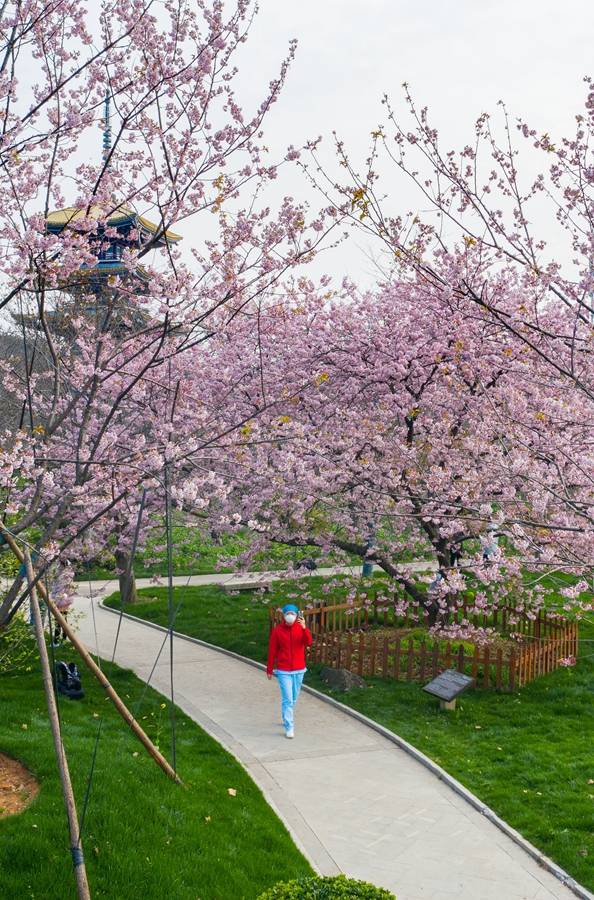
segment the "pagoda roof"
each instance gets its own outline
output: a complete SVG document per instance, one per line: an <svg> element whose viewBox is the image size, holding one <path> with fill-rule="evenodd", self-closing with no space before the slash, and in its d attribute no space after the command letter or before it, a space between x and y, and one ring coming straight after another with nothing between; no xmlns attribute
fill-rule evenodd
<svg viewBox="0 0 594 900"><path fill-rule="evenodd" d="M53 233L58 233L78 220L98 219L104 219L107 226L118 228L126 225L143 229L153 235L157 234L161 231L161 227L155 224L145 217L140 215L131 207L125 204L121 204L109 212L103 207L98 204L79 208L71 207L53 211L47 216L46 223L48 230ZM175 243L182 239L181 236L169 230L167 230L161 234L160 241Z"/></svg>

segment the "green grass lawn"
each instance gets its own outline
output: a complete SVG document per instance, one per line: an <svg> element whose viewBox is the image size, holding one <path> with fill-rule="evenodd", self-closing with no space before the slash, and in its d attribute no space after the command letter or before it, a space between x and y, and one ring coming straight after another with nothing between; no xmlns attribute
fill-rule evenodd
<svg viewBox="0 0 594 900"><path fill-rule="evenodd" d="M227 560L247 551L254 535L246 528L231 534L223 533L216 542L204 529L178 524L173 527L173 567L175 575L191 575L233 571ZM271 543L265 552L258 552L249 570L285 569L289 563L295 564L305 557L315 558L319 566L341 565L346 562L361 567L361 558L336 552L325 555L319 546L309 545L300 548ZM163 520L155 516L146 547L137 553L133 565L134 574L137 578L157 575L166 576L167 566ZM107 551L91 565L80 569L77 576L79 580L114 578L115 560L111 552ZM416 554L403 546L398 558L403 561L422 557L427 550L420 545Z"/></svg>
<svg viewBox="0 0 594 900"><path fill-rule="evenodd" d="M580 658L576 667L557 671L512 694L476 691L464 695L456 713L441 712L435 699L422 692L418 685L376 678L368 680L368 689L339 695L340 700L401 735L441 765L580 882L593 890L594 886L594 624L581 623ZM258 596L245 593L231 597L215 587L176 588L175 597L179 605L175 629L261 661L265 660L268 631L268 607ZM167 622L166 590L160 588L143 590L141 595L158 599L134 604L132 614L166 626ZM269 601L277 606L291 590L287 585L279 585ZM329 693L314 669L306 677L306 683ZM314 592L323 579L309 580ZM116 594L109 603L119 605Z"/></svg>
<svg viewBox="0 0 594 900"><path fill-rule="evenodd" d="M225 535L218 544L195 529L177 525L173 529L174 548L173 565L175 575L204 574L218 571L229 572L230 568L223 565L218 569L219 562L242 552L247 545L244 535ZM164 532L162 527L155 527L148 540L146 548L136 554L133 565L135 577L150 577L154 574L166 575L167 569L166 551L164 545ZM105 552L94 564L78 572L78 580L114 578L115 570L115 559L109 552Z"/></svg>
<svg viewBox="0 0 594 900"><path fill-rule="evenodd" d="M248 530L232 534L224 534L217 543L197 529L179 525L173 528L173 567L175 575L191 575L233 571L226 560L247 551L251 542ZM344 562L343 557L325 557L319 547L309 546L299 548L271 545L267 552L256 554L251 570L284 569L290 563L295 563L306 557L314 557L320 565L332 565ZM163 527L156 526L148 540L147 547L136 555L133 566L135 577L150 577L155 574L166 576L167 566ZM95 563L78 573L78 580L114 578L115 560L111 554L106 552Z"/></svg>
<svg viewBox="0 0 594 900"><path fill-rule="evenodd" d="M328 580L320 576L308 576L300 582L286 581L273 581L271 591L261 594L256 591L243 591L237 594L227 594L218 585L175 587L175 631L199 637L206 641L261 661L266 660L269 623L269 606L275 607L299 594L302 584L314 596L321 594L321 586ZM132 614L164 626L169 622L166 587L141 588L138 593L140 600L128 608ZM347 583L347 579L336 576L337 585L328 596L341 600L348 589L340 586L342 582ZM119 609L119 593L115 592L106 601L106 605Z"/></svg>
<svg viewBox="0 0 594 900"><path fill-rule="evenodd" d="M91 676L84 672L85 700L61 702L62 723L75 792L81 810L99 720L103 719L92 792L84 826L83 838L92 897L114 900L143 900L165 896L177 900L222 900L252 898L279 880L311 874L310 867L241 765L181 712L177 713L177 761L184 786L177 786L167 779L126 727ZM41 792L31 806L19 815L0 820L0 898L19 900L68 900L75 897L67 827L38 665L34 660L30 670L0 676L1 707L0 750L22 761L40 780ZM169 709L161 708L165 698L149 689L139 711L143 726L170 759ZM105 665L117 690L133 709L145 686L131 672ZM69 651L60 651L60 658L75 659ZM228 788L235 788L236 796L229 795Z"/></svg>

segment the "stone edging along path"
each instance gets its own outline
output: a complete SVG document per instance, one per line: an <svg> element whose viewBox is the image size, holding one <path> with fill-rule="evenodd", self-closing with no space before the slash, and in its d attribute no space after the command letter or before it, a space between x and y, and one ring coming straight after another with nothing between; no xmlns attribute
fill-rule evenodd
<svg viewBox="0 0 594 900"><path fill-rule="evenodd" d="M567 873L535 847L464 786L428 757L395 733L335 699L304 684L303 690L376 732L413 758L452 790L475 810L487 819L501 831L526 853L575 895L583 900L593 900L593 895ZM183 640L209 649L261 670L266 669L263 664L231 651L175 631L174 636ZM168 635L168 629L124 612L122 617ZM121 612L106 606L99 600L99 607L119 617Z"/></svg>

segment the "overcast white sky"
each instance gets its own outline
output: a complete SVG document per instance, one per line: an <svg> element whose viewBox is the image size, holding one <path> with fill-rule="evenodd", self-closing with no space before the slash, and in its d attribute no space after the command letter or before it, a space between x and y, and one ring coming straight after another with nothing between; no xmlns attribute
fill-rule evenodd
<svg viewBox="0 0 594 900"><path fill-rule="evenodd" d="M459 148L472 136L474 119L484 110L495 112L497 100L504 98L512 114L527 118L540 130L554 135L569 131L584 96L583 76L593 70L594 2L587 0L419 0L260 0L260 10L243 53L241 88L247 102L260 100L262 87L274 76L289 40L296 36L300 45L284 92L266 124L266 142L279 156L289 143L298 144L319 134L329 137L335 128L358 159L363 159L370 132L382 118L381 96L385 91L398 100L403 80L408 82L421 104L429 106L446 145ZM346 274L369 285L377 275L366 255L371 248L359 240L325 258L323 267L337 277ZM405 185L392 178L388 186L394 208L404 212L418 202ZM283 192L302 196L308 188L298 175L283 172ZM181 231L192 241L190 222Z"/></svg>

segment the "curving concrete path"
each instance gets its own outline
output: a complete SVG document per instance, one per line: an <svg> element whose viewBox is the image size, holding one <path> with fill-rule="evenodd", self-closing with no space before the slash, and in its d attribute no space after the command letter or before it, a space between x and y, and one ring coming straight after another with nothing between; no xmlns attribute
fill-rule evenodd
<svg viewBox="0 0 594 900"><path fill-rule="evenodd" d="M210 573L198 575L183 575L173 576L173 586L199 586L218 584L226 588L231 589L241 586L265 584L275 580L279 581L286 577L286 572L269 569L268 571L249 572L241 574L227 573ZM92 596L107 595L118 589L118 582L117 578L108 579L86 580L82 579L76 582L78 593L83 596ZM360 575L361 566L345 566L321 567L310 573L303 572L297 574L306 579L309 575L327 577L337 574ZM150 578L136 578L136 585L138 589L159 585L166 586L168 578L162 577L157 580ZM431 562L418 561L405 564L411 571L422 572L432 571L437 567ZM382 571L380 566L374 565L373 570L377 572Z"/></svg>
<svg viewBox="0 0 594 900"><path fill-rule="evenodd" d="M296 715L296 739L287 742L280 725L280 708L276 685L256 666L179 635L174 640L175 700L180 707L240 760L292 834L294 840L320 874L344 873L391 889L400 900L570 900L577 895L541 866L525 851L432 772L377 731L311 694L302 693ZM161 629L124 616L115 659L118 664L131 669L146 681L165 635ZM119 616L81 595L76 604L78 631L92 651L111 659ZM150 683L158 690L169 695L168 641ZM94 596L104 596L114 589L108 584Z"/></svg>
<svg viewBox="0 0 594 900"><path fill-rule="evenodd" d="M179 575L173 576L173 586L193 586L217 584L227 586L233 586L238 583L242 585L264 583L274 580L282 580L285 574L281 571L266 571L248 572L241 574L218 572L194 575ZM77 588L81 594L88 595L92 589L94 595L98 589L107 593L108 586L112 591L118 589L118 578L89 580L80 579L77 583ZM321 567L310 574L324 577L336 574L357 574L358 568L349 566ZM136 578L136 585L139 589L157 585L166 586L168 582L166 576L160 576L157 581L153 578ZM375 565L374 570L380 570Z"/></svg>

